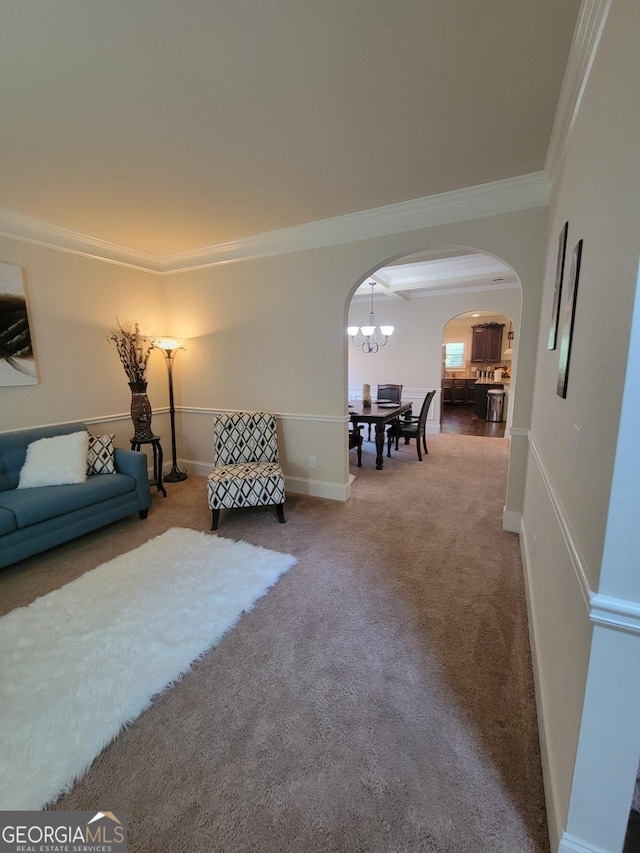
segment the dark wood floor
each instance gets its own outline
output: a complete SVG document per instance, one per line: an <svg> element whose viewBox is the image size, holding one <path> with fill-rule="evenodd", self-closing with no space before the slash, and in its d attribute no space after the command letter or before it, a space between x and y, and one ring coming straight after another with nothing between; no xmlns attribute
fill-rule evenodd
<svg viewBox="0 0 640 853"><path fill-rule="evenodd" d="M442 410L441 433L504 438L505 430L505 422L497 423L489 422L475 417L473 413L473 406L458 404L454 405L443 405Z"/></svg>

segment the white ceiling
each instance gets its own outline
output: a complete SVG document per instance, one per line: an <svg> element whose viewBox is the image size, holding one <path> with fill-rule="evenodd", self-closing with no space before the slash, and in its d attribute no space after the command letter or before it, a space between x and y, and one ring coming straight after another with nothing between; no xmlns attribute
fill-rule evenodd
<svg viewBox="0 0 640 853"><path fill-rule="evenodd" d="M0 209L144 252L162 256L542 170L580 0L399 0L189 0L3 0L0 16ZM402 273L386 272L395 281Z"/></svg>
<svg viewBox="0 0 640 853"><path fill-rule="evenodd" d="M405 300L423 296L449 294L478 289L505 289L519 286L519 279L510 267L500 260L482 253L458 250L445 254L440 252L434 256L429 253L409 256L394 264L383 268L367 278L358 288L353 297L354 301L370 300L372 289L375 297Z"/></svg>

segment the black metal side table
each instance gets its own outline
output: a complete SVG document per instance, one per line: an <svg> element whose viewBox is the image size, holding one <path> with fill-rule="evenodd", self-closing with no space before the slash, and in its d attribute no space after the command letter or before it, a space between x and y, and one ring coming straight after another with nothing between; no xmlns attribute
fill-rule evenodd
<svg viewBox="0 0 640 853"><path fill-rule="evenodd" d="M153 452L153 479L150 480L149 485L156 486L158 491L161 491L164 497L166 497L166 491L164 487L162 478L163 460L163 453L160 442L160 436L152 436L147 439L138 439L134 438L130 440L132 450L136 451L140 451L142 445L152 444Z"/></svg>

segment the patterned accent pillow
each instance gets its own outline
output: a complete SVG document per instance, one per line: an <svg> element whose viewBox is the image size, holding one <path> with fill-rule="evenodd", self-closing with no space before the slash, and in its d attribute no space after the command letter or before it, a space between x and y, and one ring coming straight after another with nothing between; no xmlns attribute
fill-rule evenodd
<svg viewBox="0 0 640 853"><path fill-rule="evenodd" d="M97 436L90 435L87 459L87 474L112 474L116 473L114 454L114 444L115 434L105 434Z"/></svg>

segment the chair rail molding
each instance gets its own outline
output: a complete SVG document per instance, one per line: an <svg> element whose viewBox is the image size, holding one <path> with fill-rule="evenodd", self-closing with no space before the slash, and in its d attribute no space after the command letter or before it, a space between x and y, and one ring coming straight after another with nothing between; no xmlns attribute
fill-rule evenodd
<svg viewBox="0 0 640 853"><path fill-rule="evenodd" d="M344 415L337 415L335 416L299 413L283 413L273 412L277 420L286 421L308 421L332 423L348 423L348 416ZM209 416L214 416L220 414L228 414L237 411L236 409L228 409L201 407L176 406L174 411L184 413L201 414Z"/></svg>
<svg viewBox="0 0 640 853"><path fill-rule="evenodd" d="M87 418L81 416L65 421L34 425L6 430L0 430L0 434L12 432L19 432L43 427L54 426L64 426L72 423L81 422L87 425L91 425L131 420L131 416L130 412L125 412ZM158 407L153 409L153 414L158 415L168 413L169 407Z"/></svg>
<svg viewBox="0 0 640 853"><path fill-rule="evenodd" d="M351 496L351 479L348 483L332 482L290 475L284 472L286 490L293 493L329 499L344 502ZM308 422L335 424L339 424L346 429L349 420L348 415L338 415L334 416L297 413L284 413L273 412L276 420L282 422ZM212 469L212 462L199 460L188 459L181 457L178 461L181 466L186 468L189 472L206 477ZM215 409L204 407L194 407L182 406L176 408L176 412L204 415L208 417L213 417L218 414L227 414L237 410L233 409Z"/></svg>
<svg viewBox="0 0 640 853"><path fill-rule="evenodd" d="M564 509L546 469L534 439L529 432L529 446L538 469L567 547L573 568L581 590L589 618L594 624L598 624L607 628L640 634L640 602L607 596L591 589L584 558L573 533Z"/></svg>

